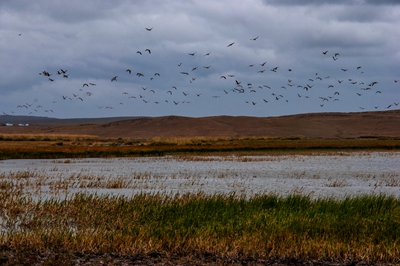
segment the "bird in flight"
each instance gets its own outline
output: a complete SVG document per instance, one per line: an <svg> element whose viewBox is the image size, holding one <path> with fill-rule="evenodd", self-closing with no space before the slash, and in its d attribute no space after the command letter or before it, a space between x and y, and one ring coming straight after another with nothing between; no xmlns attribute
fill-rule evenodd
<svg viewBox="0 0 400 266"><path fill-rule="evenodd" d="M328 52L328 50L325 51L321 53L325 54L323 55L326 55Z"/></svg>
<svg viewBox="0 0 400 266"><path fill-rule="evenodd" d="M233 46L232 45L236 42L233 42L229 44L228 45L227 47Z"/></svg>
<svg viewBox="0 0 400 266"><path fill-rule="evenodd" d="M130 75L131 74L131 70L130 69L126 69L126 73L127 71Z"/></svg>
<svg viewBox="0 0 400 266"><path fill-rule="evenodd" d="M112 76L111 83L113 81L117 81L117 77L119 76L114 76L113 78Z"/></svg>
<svg viewBox="0 0 400 266"><path fill-rule="evenodd" d="M145 51L147 51L150 55L151 53L150 49L145 49Z"/></svg>
<svg viewBox="0 0 400 266"><path fill-rule="evenodd" d="M146 28L147 31L150 31L154 28Z"/></svg>
<svg viewBox="0 0 400 266"><path fill-rule="evenodd" d="M258 39L258 35L257 37L250 39L251 40L256 41Z"/></svg>

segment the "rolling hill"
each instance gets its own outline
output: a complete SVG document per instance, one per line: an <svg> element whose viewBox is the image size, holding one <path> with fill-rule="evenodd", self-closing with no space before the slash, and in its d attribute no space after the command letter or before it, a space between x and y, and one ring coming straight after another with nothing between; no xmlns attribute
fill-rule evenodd
<svg viewBox="0 0 400 266"><path fill-rule="evenodd" d="M28 127L21 127L17 126L9 127L4 126L0 127L0 134L78 134L93 135L103 138L138 138L161 137L236 137L255 136L288 137L321 138L400 137L400 110L348 113L321 113L303 114L275 117L220 116L204 117L197 118L177 116L147 117L124 117L102 118L68 119L62 119L27 117L19 121L32 124ZM0 117L0 123L17 121L18 119L12 120L12 117Z"/></svg>

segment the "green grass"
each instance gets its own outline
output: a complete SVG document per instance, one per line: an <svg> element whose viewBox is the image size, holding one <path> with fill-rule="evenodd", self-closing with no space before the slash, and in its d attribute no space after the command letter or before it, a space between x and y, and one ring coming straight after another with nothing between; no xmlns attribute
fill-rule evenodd
<svg viewBox="0 0 400 266"><path fill-rule="evenodd" d="M135 195L130 198L124 197L90 195L78 194L69 199L50 199L38 201L21 195L11 186L1 186L2 192L0 198L1 220L1 231L0 244L16 250L57 251L64 250L74 252L105 252L127 254L147 254L155 251L170 254L184 254L209 252L223 256L251 256L313 258L361 259L369 261L400 262L400 199L381 195L353 197L339 200L331 198L313 200L308 197L294 195L286 197L274 195L263 195L247 198L230 195L216 195L192 194L171 196L165 195Z"/></svg>

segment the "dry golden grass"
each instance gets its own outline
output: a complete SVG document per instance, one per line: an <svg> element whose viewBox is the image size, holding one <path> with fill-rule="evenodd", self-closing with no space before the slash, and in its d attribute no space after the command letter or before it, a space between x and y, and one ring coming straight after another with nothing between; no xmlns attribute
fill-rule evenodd
<svg viewBox="0 0 400 266"><path fill-rule="evenodd" d="M24 250L28 249L41 252L67 251L72 252L102 252L124 254L147 254L153 252L160 252L168 254L213 253L222 256L247 257L251 256L282 257L317 259L329 257L342 260L350 259L398 263L400 255L398 221L400 217L398 212L400 203L398 199L382 196L366 196L340 200L328 199L312 200L304 196L291 196L284 198L272 195L260 196L249 199L233 196L195 194L170 196L162 195L137 195L130 198L111 196L103 196L78 194L70 199L49 199L37 201L22 196L16 187L2 186L0 199L1 215L1 228L0 245L15 250Z"/></svg>
<svg viewBox="0 0 400 266"><path fill-rule="evenodd" d="M168 138L164 137L157 137L145 139L112 139L92 138L92 136L78 136L67 138L65 136L49 135L51 136L43 135L38 139L21 138L21 136L14 136L0 137L1 150L0 151L0 159L15 158L56 158L79 157L114 157L137 156L157 156L171 154L199 154L208 155L250 154L255 155L269 153L283 153L327 152L335 150L357 151L362 150L396 150L400 149L400 139L321 139L287 138L251 137L242 137L238 138L228 137L173 137Z"/></svg>

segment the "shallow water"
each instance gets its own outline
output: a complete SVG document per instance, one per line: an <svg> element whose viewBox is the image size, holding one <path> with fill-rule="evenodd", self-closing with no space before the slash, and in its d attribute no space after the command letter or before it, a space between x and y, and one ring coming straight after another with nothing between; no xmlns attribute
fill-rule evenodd
<svg viewBox="0 0 400 266"><path fill-rule="evenodd" d="M12 182L24 188L24 192L37 197L60 196L71 195L77 192L122 195L128 196L139 193L162 193L166 194L204 192L208 194L223 193L233 193L250 196L257 194L273 193L283 195L294 193L308 195L314 198L323 197L337 197L354 196L364 194L385 194L400 197L400 152L339 152L337 153L321 153L313 155L245 156L229 156L215 157L206 156L176 157L172 156L145 158L106 158L39 160L10 160L0 161L0 181Z"/></svg>

